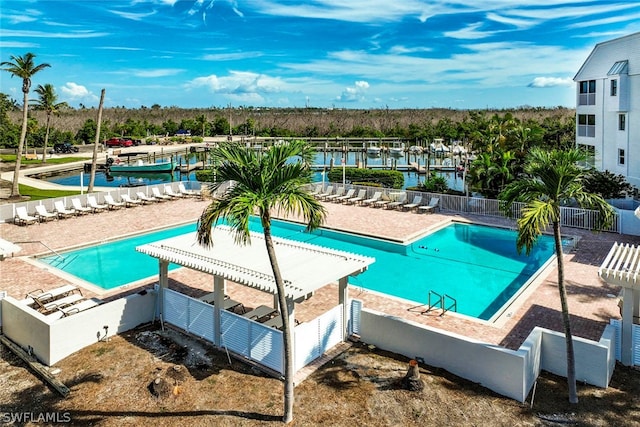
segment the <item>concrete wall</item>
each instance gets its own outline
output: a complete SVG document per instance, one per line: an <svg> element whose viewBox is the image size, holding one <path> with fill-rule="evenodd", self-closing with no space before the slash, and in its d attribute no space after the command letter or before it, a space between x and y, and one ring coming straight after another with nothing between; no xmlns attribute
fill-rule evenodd
<svg viewBox="0 0 640 427"><path fill-rule="evenodd" d="M156 291L147 291L145 295L135 294L104 304L68 317L52 320L12 298L8 297L2 301L2 311L3 333L10 339L23 348L32 347L34 356L46 365L50 366L79 350L97 342L101 338L105 338L105 330L104 326L108 326L106 332L111 336L133 328L138 325L152 320L155 306Z"/></svg>
<svg viewBox="0 0 640 427"><path fill-rule="evenodd" d="M600 387L607 388L615 367L615 332L613 326L609 325L605 329L601 340L597 342L577 337L573 338L576 363L576 379L580 382L585 382ZM542 346L541 369L562 376L566 377L566 349L564 333L546 330L542 328L535 328L534 332L543 331Z"/></svg>
<svg viewBox="0 0 640 427"><path fill-rule="evenodd" d="M45 316L41 314L10 296L8 296L0 302L2 306L2 314L3 334L21 347L26 350L31 347L35 357L46 365L50 359L49 322Z"/></svg>
<svg viewBox="0 0 640 427"><path fill-rule="evenodd" d="M542 369L558 375L566 376L566 354L564 334L536 327L517 351L507 349L468 338L363 308L361 315L360 337L363 341L387 350L413 358L420 357L429 365L441 368L461 377L478 383L502 395L524 402ZM611 378L615 365L615 332L613 327L607 326L601 340L597 342L574 337L574 348L576 360L576 377L579 381L606 388Z"/></svg>
<svg viewBox="0 0 640 427"><path fill-rule="evenodd" d="M498 393L523 402L529 391L538 372L525 373L528 366L535 366L536 358L539 340L534 338L528 343L529 349L514 351L477 341L455 334L432 328L402 319L389 316L367 309L362 309L361 338L364 342L373 344L381 348L413 358L420 357L429 365L442 368L459 376L478 383Z"/></svg>

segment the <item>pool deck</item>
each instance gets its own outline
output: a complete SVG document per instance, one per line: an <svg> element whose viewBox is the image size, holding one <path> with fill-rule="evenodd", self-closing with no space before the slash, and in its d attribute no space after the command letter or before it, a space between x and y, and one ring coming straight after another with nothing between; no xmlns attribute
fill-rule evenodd
<svg viewBox="0 0 640 427"><path fill-rule="evenodd" d="M27 226L18 226L6 223L0 224L0 236L19 245L23 249L13 257L0 262L0 288L19 300L33 289L51 289L70 282L29 259L32 255L52 253L43 244L56 251L99 242L116 237L196 220L208 202L195 199L181 199L162 203L93 214ZM562 326L557 285L557 270L553 265L538 282L529 287L517 302L506 310L506 315L498 322L491 324L451 313L441 316L438 311L422 314L424 307L357 288L350 288L350 296L363 300L364 307L485 342L516 350L536 325L561 332ZM599 279L597 271L614 241L640 245L640 237L606 233L594 233L565 227L562 233L580 237L577 247L565 256L566 282L573 335L598 341L610 318L620 318L617 305L620 289L607 284ZM395 240L406 240L453 220L513 227L515 223L504 219L446 213L421 214L376 208L324 203L328 213L325 226ZM171 288L197 297L213 290L213 280L211 276L184 268L169 273ZM311 319L338 302L337 284L330 284L296 307L295 315L300 322ZM229 283L226 292L247 307L273 303L273 296L258 291ZM105 293L95 293L88 289L83 290L83 295L108 300L149 287L158 278L150 278L129 286ZM423 276L415 280L426 280Z"/></svg>

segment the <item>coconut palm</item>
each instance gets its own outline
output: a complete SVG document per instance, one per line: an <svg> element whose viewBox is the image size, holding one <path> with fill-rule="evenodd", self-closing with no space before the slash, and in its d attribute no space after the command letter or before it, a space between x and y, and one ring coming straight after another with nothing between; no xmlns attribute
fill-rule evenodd
<svg viewBox="0 0 640 427"><path fill-rule="evenodd" d="M511 207L514 202L522 202L526 204L518 221L518 236L516 242L518 251L525 249L528 255L536 240L551 223L553 230L557 260L558 284L566 345L567 369L567 376L569 391L569 402L578 403L575 373L575 362L569 312L564 277L564 268L560 221L560 208L566 201L572 201L584 208L592 209L598 211L596 229L603 229L612 223L614 210L600 195L587 192L583 189L583 179L588 172L577 163L584 160L584 153L576 149L564 151L553 150L549 152L535 147L527 156L524 167L524 175L507 186L499 197L506 202L503 207L509 215L512 211Z"/></svg>
<svg viewBox="0 0 640 427"><path fill-rule="evenodd" d="M40 96L35 102L35 108L37 109L46 111L46 130L42 155L42 162L46 164L46 152L50 130L50 121L52 115L58 114L59 109L67 106L67 102L57 103L58 97L52 84L46 84L44 85L39 85L34 91Z"/></svg>
<svg viewBox="0 0 640 427"><path fill-rule="evenodd" d="M0 63L3 70L8 72L17 77L22 79L23 105L23 116L21 133L16 158L16 162L11 193L11 197L20 197L18 182L22 155L27 131L28 105L28 96L31 86L31 79L33 75L46 68L51 66L46 63L35 65L34 60L35 54L29 52L22 56L10 56L13 62L7 61Z"/></svg>
<svg viewBox="0 0 640 427"><path fill-rule="evenodd" d="M289 314L283 280L276 256L271 233L271 221L274 210L287 214L291 213L301 215L307 224L307 229L311 230L320 226L326 215L325 209L303 186L311 181L310 166L314 151L303 141L293 141L288 143L271 146L264 152L245 148L234 143L223 143L211 151L213 161L217 168L213 183L209 184L210 194L215 194L224 183L232 183L225 192L213 200L200 216L198 223L198 241L205 246L213 244L211 231L221 218L225 218L232 231L237 242L244 244L250 243L249 222L251 215L258 214L264 233L265 243L276 285L278 302L283 322L284 364L284 414L283 421L287 423L293 419L293 370L292 333L288 320Z"/></svg>

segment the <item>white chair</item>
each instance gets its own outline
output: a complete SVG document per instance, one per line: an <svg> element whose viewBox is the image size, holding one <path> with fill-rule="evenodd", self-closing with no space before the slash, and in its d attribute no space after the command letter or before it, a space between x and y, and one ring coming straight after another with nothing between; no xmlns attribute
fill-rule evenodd
<svg viewBox="0 0 640 427"><path fill-rule="evenodd" d="M38 221L38 218L34 216L29 215L25 206L16 207L16 214L14 218L14 223L18 225L27 225L39 222Z"/></svg>
<svg viewBox="0 0 640 427"><path fill-rule="evenodd" d="M375 192L372 198L363 200L361 201L361 205L365 206L368 205L372 205L376 202L380 200L382 195L382 192Z"/></svg>
<svg viewBox="0 0 640 427"><path fill-rule="evenodd" d="M103 211L104 210L109 208L106 204L99 204L94 196L87 196L87 205L91 208L93 212Z"/></svg>
<svg viewBox="0 0 640 427"><path fill-rule="evenodd" d="M179 198L184 197L184 195L177 193L174 192L173 189L170 185L165 185L164 189L164 193L170 197L173 198Z"/></svg>
<svg viewBox="0 0 640 427"><path fill-rule="evenodd" d="M57 215L54 213L49 212L44 205L36 205L35 209L36 211L35 215L39 220L41 222L45 222L51 220L57 219Z"/></svg>
<svg viewBox="0 0 640 427"><path fill-rule="evenodd" d="M82 206L80 199L76 198L72 198L71 201L73 209L79 214L86 214L92 212L92 209L89 207Z"/></svg>
<svg viewBox="0 0 640 427"><path fill-rule="evenodd" d="M156 198L152 196L151 197L146 195L144 192L140 191L136 193L137 198L142 201L143 204L148 203L153 203L158 202L160 201Z"/></svg>
<svg viewBox="0 0 640 427"><path fill-rule="evenodd" d="M153 187L152 189L152 193L154 197L161 201L166 200L170 200L171 198L170 196L163 194L162 195L157 187Z"/></svg>
<svg viewBox="0 0 640 427"><path fill-rule="evenodd" d="M339 187L336 191L336 193L329 196L325 197L324 201L332 201L335 199L344 195L345 189L344 187Z"/></svg>
<svg viewBox="0 0 640 427"><path fill-rule="evenodd" d="M321 200L331 195L332 195L334 186L328 186L326 189L326 191L315 196L316 198Z"/></svg>
<svg viewBox="0 0 640 427"><path fill-rule="evenodd" d="M422 201L422 196L415 196L412 202L413 203L405 204L402 206L403 210L411 210L421 205Z"/></svg>
<svg viewBox="0 0 640 427"><path fill-rule="evenodd" d="M395 201L391 201L390 203L386 204L386 208L389 209L395 209L402 206L406 203L407 199L407 195L406 193L402 193Z"/></svg>
<svg viewBox="0 0 640 427"><path fill-rule="evenodd" d="M362 189L360 190L359 190L357 195L358 196L347 199L343 201L347 204L354 204L359 202L365 200L366 194L366 189Z"/></svg>
<svg viewBox="0 0 640 427"><path fill-rule="evenodd" d="M430 213L434 212L436 208L438 208L439 203L439 199L438 197L434 197L430 200L428 205L420 206L418 208L419 211L422 212Z"/></svg>
<svg viewBox="0 0 640 427"><path fill-rule="evenodd" d="M356 191L356 189L352 188L353 189L349 189L346 194L333 199L332 200L332 201L337 202L343 202L343 201L348 199L353 198Z"/></svg>
<svg viewBox="0 0 640 427"><path fill-rule="evenodd" d="M125 206L125 203L115 201L111 195L107 194L104 198L107 205L109 209L117 209L121 208Z"/></svg>
<svg viewBox="0 0 640 427"><path fill-rule="evenodd" d="M138 206L142 204L142 201L138 199L133 199L127 194L123 194L122 193L121 198L125 204L125 208L126 207Z"/></svg>
<svg viewBox="0 0 640 427"><path fill-rule="evenodd" d="M63 202L60 199L59 201L55 201L54 204L55 210L59 218L63 218L72 216L76 215L76 211L73 209L67 209Z"/></svg>
<svg viewBox="0 0 640 427"><path fill-rule="evenodd" d="M179 194L181 194L187 197L192 197L199 196L199 192L194 190L186 189L185 184L181 182L178 184L178 188Z"/></svg>

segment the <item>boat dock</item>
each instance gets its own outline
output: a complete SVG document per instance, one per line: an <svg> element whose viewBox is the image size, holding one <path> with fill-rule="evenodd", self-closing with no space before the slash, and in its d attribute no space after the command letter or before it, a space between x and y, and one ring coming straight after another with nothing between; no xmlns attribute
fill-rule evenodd
<svg viewBox="0 0 640 427"><path fill-rule="evenodd" d="M205 162L202 161L193 163L185 164L180 164L175 168L178 170L182 173L187 174L194 170L199 170L204 169L204 163Z"/></svg>

